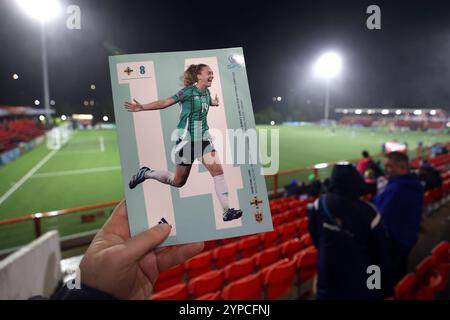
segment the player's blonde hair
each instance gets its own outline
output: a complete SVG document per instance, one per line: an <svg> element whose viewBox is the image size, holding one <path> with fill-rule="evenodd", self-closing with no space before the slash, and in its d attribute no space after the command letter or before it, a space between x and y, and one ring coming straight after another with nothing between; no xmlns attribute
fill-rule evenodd
<svg viewBox="0 0 450 320"><path fill-rule="evenodd" d="M201 72L203 68L208 66L205 64L191 64L188 68L184 73L183 78L183 82L184 86L189 86L194 84L198 81L197 76Z"/></svg>

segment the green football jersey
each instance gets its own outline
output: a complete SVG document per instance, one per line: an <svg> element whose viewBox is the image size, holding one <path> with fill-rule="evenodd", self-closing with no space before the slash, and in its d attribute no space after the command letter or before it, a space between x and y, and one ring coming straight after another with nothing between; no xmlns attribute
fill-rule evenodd
<svg viewBox="0 0 450 320"><path fill-rule="evenodd" d="M178 124L177 126L179 138L183 140L199 141L200 140L208 140L209 136L207 118L208 113L211 102L211 98L209 89L199 90L195 85L191 85L184 88L171 97L180 104L181 110Z"/></svg>

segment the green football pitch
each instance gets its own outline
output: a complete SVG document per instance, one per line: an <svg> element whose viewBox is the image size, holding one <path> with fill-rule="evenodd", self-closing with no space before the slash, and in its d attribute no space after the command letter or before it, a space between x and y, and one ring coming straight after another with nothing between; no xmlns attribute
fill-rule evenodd
<svg viewBox="0 0 450 320"><path fill-rule="evenodd" d="M53 210L57 210L118 200L123 197L122 181L116 131L112 130L75 131L68 143L58 151L50 150L43 144L7 165L0 167L0 220ZM359 157L361 150L365 149L373 153L379 153L383 142L394 139L408 143L411 147L416 146L419 141L429 144L434 142L450 140L447 134L428 134L421 132L390 133L384 129L354 129L338 126L334 132L315 125L295 126L260 126L259 129L280 129L279 163L280 170L309 166L314 164L349 159ZM102 225L108 214L102 216L90 223L81 223L81 213L43 219L42 232L57 228L62 236L95 229ZM34 235L32 220L12 225L0 226L0 249L20 245L32 240ZM306 180L307 174L280 176L279 187L286 185L293 177ZM269 191L273 188L273 179L266 179Z"/></svg>

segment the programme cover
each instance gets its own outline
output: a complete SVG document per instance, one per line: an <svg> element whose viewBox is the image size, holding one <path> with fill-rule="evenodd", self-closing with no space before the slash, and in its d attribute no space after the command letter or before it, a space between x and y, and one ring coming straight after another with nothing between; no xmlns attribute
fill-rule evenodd
<svg viewBox="0 0 450 320"><path fill-rule="evenodd" d="M262 173L258 146L254 149L256 136L255 123L242 47L225 49L178 52L123 55L110 57L110 68L123 178L131 234L135 235L159 223L166 222L173 226L171 233L162 246L240 236L273 230L265 181ZM141 106L152 109L141 111Z"/></svg>

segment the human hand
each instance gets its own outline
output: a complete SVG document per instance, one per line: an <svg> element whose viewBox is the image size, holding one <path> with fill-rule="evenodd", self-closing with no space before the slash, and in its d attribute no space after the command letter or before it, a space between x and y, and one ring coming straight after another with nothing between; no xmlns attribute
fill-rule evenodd
<svg viewBox="0 0 450 320"><path fill-rule="evenodd" d="M100 290L120 299L148 299L151 294L159 273L183 262L201 252L205 246L203 242L156 249L158 245L166 239L170 232L171 226L164 224L160 224L132 238L130 236L126 204L123 200L115 209L112 215L95 237L89 247L80 264L81 278L82 283L93 288Z"/></svg>
<svg viewBox="0 0 450 320"><path fill-rule="evenodd" d="M126 102L125 103L125 108L130 112L136 112L143 111L144 109L143 105L140 103L135 99L133 99L134 103Z"/></svg>
<svg viewBox="0 0 450 320"><path fill-rule="evenodd" d="M212 100L212 105L215 106L219 106L219 99L217 94L216 93L214 100Z"/></svg>

